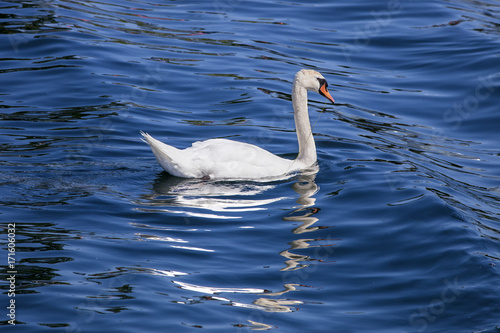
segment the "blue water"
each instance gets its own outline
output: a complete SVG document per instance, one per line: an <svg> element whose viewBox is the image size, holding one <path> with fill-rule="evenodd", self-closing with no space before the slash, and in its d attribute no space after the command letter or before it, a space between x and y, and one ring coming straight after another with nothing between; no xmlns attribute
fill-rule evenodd
<svg viewBox="0 0 500 333"><path fill-rule="evenodd" d="M321 1L317 2L216 0L212 1L154 1L0 0L0 220L2 224L0 263L0 324L5 332L253 332L500 332L500 3L495 1ZM284 157L293 158L297 152L290 93L294 73L302 68L316 69L324 75L336 104L330 104L318 95L310 94L309 110L318 151L319 173L273 182L224 182L176 179L162 171L148 146L140 140L140 129L181 149L198 140L223 137L256 144ZM15 223L15 265L8 268L8 223ZM15 299L15 326L10 323L8 304ZM11 269L15 269L15 297L9 296Z"/></svg>

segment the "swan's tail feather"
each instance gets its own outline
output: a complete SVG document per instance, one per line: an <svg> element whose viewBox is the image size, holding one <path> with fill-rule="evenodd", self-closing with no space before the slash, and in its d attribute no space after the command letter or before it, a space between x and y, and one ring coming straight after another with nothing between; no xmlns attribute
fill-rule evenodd
<svg viewBox="0 0 500 333"><path fill-rule="evenodd" d="M140 139L145 142L149 145L153 152L159 164L169 173L176 176L183 176L179 169L179 162L182 160L180 155L180 151L176 148L166 144L154 138L146 132L140 131L140 133L144 137Z"/></svg>
<svg viewBox="0 0 500 333"><path fill-rule="evenodd" d="M142 141L149 144L146 138L148 137L152 137L149 134L141 130L140 133L143 137L142 139L141 137L141 141Z"/></svg>

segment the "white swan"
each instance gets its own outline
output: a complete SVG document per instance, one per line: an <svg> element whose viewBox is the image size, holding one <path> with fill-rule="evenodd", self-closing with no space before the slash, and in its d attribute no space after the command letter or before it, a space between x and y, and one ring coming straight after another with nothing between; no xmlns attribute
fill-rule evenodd
<svg viewBox="0 0 500 333"><path fill-rule="evenodd" d="M231 179L235 180L276 178L314 166L317 160L316 149L310 124L307 103L307 90L314 91L329 99L333 104L334 100L327 89L328 84L322 75L317 71L302 69L295 76L292 93L292 100L294 112L294 117L299 146L299 154L295 160L284 159L269 152L255 145L226 139L213 139L193 143L191 147L181 150L156 140L148 134L141 131L145 141L149 144L159 164L169 173L175 176L186 178L219 179Z"/></svg>

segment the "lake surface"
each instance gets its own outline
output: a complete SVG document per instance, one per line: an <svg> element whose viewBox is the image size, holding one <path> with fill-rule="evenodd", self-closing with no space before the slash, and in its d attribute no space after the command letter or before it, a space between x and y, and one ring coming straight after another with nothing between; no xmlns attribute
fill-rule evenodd
<svg viewBox="0 0 500 333"><path fill-rule="evenodd" d="M425 332L500 332L500 3L496 1L320 1L316 2L215 0L211 1L154 1L0 0L0 177L1 265L0 323L4 332ZM147 145L140 140L140 129L181 149L200 139L227 138L255 144L283 157L294 158L298 152L291 101L293 75L301 68L317 69L326 77L335 105L310 92L309 111L318 153L319 172L271 182L182 180L164 173Z"/></svg>

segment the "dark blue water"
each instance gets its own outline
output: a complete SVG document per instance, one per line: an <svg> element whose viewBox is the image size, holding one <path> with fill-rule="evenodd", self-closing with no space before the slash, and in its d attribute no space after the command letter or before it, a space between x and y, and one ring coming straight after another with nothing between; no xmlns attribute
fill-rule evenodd
<svg viewBox="0 0 500 333"><path fill-rule="evenodd" d="M0 323L6 332L244 332L263 330L283 332L500 332L500 4L495 1L414 1L304 2L217 0L211 1L149 1L5 0L0 2L0 197L1 242ZM148 146L139 139L141 129L176 147L188 147L193 141L221 137L253 143L290 159L298 152L290 96L294 73L302 68L316 69L324 75L337 104L326 104L319 95L310 94L310 115L318 151L320 172L277 182L216 182L178 179L162 172ZM9 241L9 223L15 223L15 242ZM9 247L15 247L15 262L9 267ZM14 323L6 307L15 300Z"/></svg>

